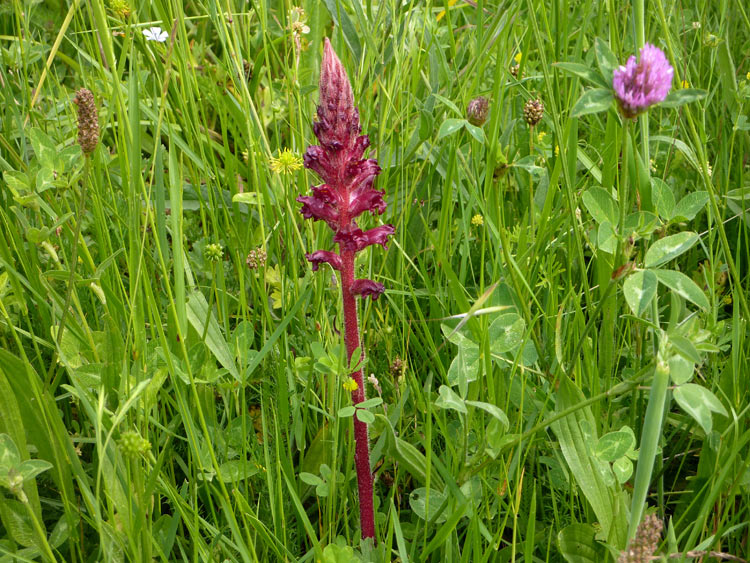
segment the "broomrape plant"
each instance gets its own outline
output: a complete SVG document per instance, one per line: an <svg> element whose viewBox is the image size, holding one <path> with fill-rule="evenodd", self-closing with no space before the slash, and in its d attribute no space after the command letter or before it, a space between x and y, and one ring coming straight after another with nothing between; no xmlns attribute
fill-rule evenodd
<svg viewBox="0 0 750 563"><path fill-rule="evenodd" d="M384 290L384 285L368 279L354 279L354 264L356 254L370 245L379 244L386 248L387 239L395 230L389 223L362 232L355 220L366 211L381 215L386 207L382 192L372 187L375 178L381 170L375 159L362 159L370 143L368 136L361 133L358 110L354 107L351 85L342 64L326 37L321 68L319 90L318 120L312 126L320 145L309 146L304 156L304 166L316 172L324 183L311 188L313 194L296 198L302 205L301 212L305 218L324 221L334 233L333 242L338 243L339 253L321 249L306 255L315 271L323 262L340 272L345 328L345 342L348 360L352 362L355 351L360 348L360 340L356 301L357 296L377 299ZM363 539L374 538L373 477L370 468L367 423L355 416L354 420L355 452L362 535ZM366 398L361 367L352 372L347 386L355 405L363 403Z"/></svg>

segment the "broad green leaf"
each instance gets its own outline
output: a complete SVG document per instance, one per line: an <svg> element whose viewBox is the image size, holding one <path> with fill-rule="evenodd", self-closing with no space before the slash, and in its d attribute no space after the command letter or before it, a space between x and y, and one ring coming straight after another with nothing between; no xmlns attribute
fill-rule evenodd
<svg viewBox="0 0 750 563"><path fill-rule="evenodd" d="M624 224L624 232L629 234L634 233L642 237L647 237L660 225L659 217L653 213L645 211L638 211L628 215L625 219Z"/></svg>
<svg viewBox="0 0 750 563"><path fill-rule="evenodd" d="M17 468L24 481L32 479L39 474L52 468L52 464L46 461L37 459L25 460Z"/></svg>
<svg viewBox="0 0 750 563"><path fill-rule="evenodd" d="M484 402L476 401L465 401L465 404L481 409L488 413L492 416L497 420L501 422L507 431L509 425L509 421L506 415L503 410L496 406L492 404Z"/></svg>
<svg viewBox="0 0 750 563"><path fill-rule="evenodd" d="M16 445L8 434L0 434L0 471L6 474L8 470L15 467L20 464L21 459L20 454Z"/></svg>
<svg viewBox="0 0 750 563"><path fill-rule="evenodd" d="M660 282L682 297L697 305L705 310L709 310L710 304L705 294L695 282L684 274L680 272L671 270L658 270L652 270Z"/></svg>
<svg viewBox="0 0 750 563"><path fill-rule="evenodd" d="M490 340L490 350L493 355L499 355L509 352L517 353L521 347L525 330L525 320L516 313L506 313L499 316L491 323L487 333Z"/></svg>
<svg viewBox="0 0 750 563"><path fill-rule="evenodd" d="M654 206L659 216L666 220L671 220L675 205L675 198L672 189L662 179L653 177L651 180L652 194Z"/></svg>
<svg viewBox="0 0 750 563"><path fill-rule="evenodd" d="M592 455L581 430L583 424L593 432L595 428L594 417L590 406L577 409L560 420L552 423L551 427L559 441L561 451L570 471L579 487L590 504L602 528L602 533L609 543L616 545L624 545L626 541L627 527L626 511L627 495L618 487L607 486L598 467L602 462ZM558 388L554 410L558 413L572 407L578 407L584 400L584 395L568 377L563 375ZM598 438L594 435L590 439L595 442ZM595 559L602 562L605 559Z"/></svg>
<svg viewBox="0 0 750 563"><path fill-rule="evenodd" d="M356 411L356 407L350 405L342 408L337 412L337 416L341 418L345 418L350 417L354 415Z"/></svg>
<svg viewBox="0 0 750 563"><path fill-rule="evenodd" d="M688 250L699 241L699 236L693 232L682 232L656 241L647 251L645 257L645 267L650 268L654 268L666 263L679 256Z"/></svg>
<svg viewBox="0 0 750 563"><path fill-rule="evenodd" d="M219 478L225 483L231 483L243 480L256 474L259 470L254 463L249 461L235 460L231 460L220 465L219 470Z"/></svg>
<svg viewBox="0 0 750 563"><path fill-rule="evenodd" d="M466 129L479 143L484 144L485 142L485 137L484 130L480 127L475 126L470 123L466 122L464 125Z"/></svg>
<svg viewBox="0 0 750 563"><path fill-rule="evenodd" d="M455 133L462 128L468 123L465 119L449 118L442 123L438 132L438 140L442 139Z"/></svg>
<svg viewBox="0 0 750 563"><path fill-rule="evenodd" d="M614 462L612 468L615 475L619 484L623 484L627 482L633 472L633 465L631 460L626 457L621 457Z"/></svg>
<svg viewBox="0 0 750 563"><path fill-rule="evenodd" d="M439 396L435 401L436 406L443 409L451 409L466 414L467 410L462 398L449 387L445 385L441 385L439 389Z"/></svg>
<svg viewBox="0 0 750 563"><path fill-rule="evenodd" d="M410 493L409 500L409 505L416 515L423 520L430 521L436 517L435 523L441 523L445 521L449 515L448 510L444 509L441 514L437 516L438 512L447 498L445 494L433 489L427 489L423 487L414 490Z"/></svg>
<svg viewBox="0 0 750 563"><path fill-rule="evenodd" d="M576 103L571 113L571 117L580 117L584 115L606 111L612 106L612 102L614 98L611 89L593 89L586 91Z"/></svg>
<svg viewBox="0 0 750 563"><path fill-rule="evenodd" d="M703 429L706 434L710 433L712 429L712 411L727 417L727 411L716 396L709 390L699 385L687 383L676 388L673 395L676 401L684 411L694 418Z"/></svg>
<svg viewBox="0 0 750 563"><path fill-rule="evenodd" d="M372 412L365 409L356 409L355 415L358 420L366 424L371 424L375 421L375 416Z"/></svg>
<svg viewBox="0 0 750 563"><path fill-rule="evenodd" d="M611 88L613 77L613 72L620 64L617 58L611 50L607 42L606 42L598 36L595 40L595 52L598 65L605 81L605 87Z"/></svg>
<svg viewBox="0 0 750 563"><path fill-rule="evenodd" d="M668 338L670 344L677 352L688 360L694 363L699 363L702 361L699 353L692 342L686 337L676 334L670 334Z"/></svg>
<svg viewBox="0 0 750 563"><path fill-rule="evenodd" d="M613 462L624 456L631 449L635 446L635 441L632 434L624 431L614 431L606 434L599 439L595 448L595 452L597 456L606 461Z"/></svg>
<svg viewBox="0 0 750 563"><path fill-rule="evenodd" d="M603 221L598 227L596 234L596 244L597 248L610 254L614 254L616 250L618 239L613 224L608 221Z"/></svg>
<svg viewBox="0 0 750 563"><path fill-rule="evenodd" d="M223 335L213 312L209 310L206 300L202 293L195 291L188 297L187 308L187 316L190 323L201 337L205 332L205 343L221 365L238 381L243 382L234 360L234 355Z"/></svg>
<svg viewBox="0 0 750 563"><path fill-rule="evenodd" d="M12 498L6 497L0 503L0 520L4 526L7 534L17 543L25 547L30 547L38 544L39 540L33 530L33 524L26 508L22 503Z"/></svg>
<svg viewBox="0 0 750 563"><path fill-rule="evenodd" d="M705 206L709 199L708 192L704 191L696 191L687 195L676 204L673 211L672 220L688 221L693 220L696 216Z"/></svg>
<svg viewBox="0 0 750 563"><path fill-rule="evenodd" d="M668 359L668 363L670 372L670 378L674 385L681 385L690 381L693 376L695 368L695 364L679 354L675 354Z"/></svg>
<svg viewBox="0 0 750 563"><path fill-rule="evenodd" d="M589 524L571 524L559 532L557 538L559 549L567 563L600 563L608 560L607 551L603 544L599 543L596 539L597 531Z"/></svg>
<svg viewBox="0 0 750 563"><path fill-rule="evenodd" d="M263 201L258 192L243 192L235 194L232 198L232 202L237 203L242 203L250 205L262 205Z"/></svg>
<svg viewBox="0 0 750 563"><path fill-rule="evenodd" d="M619 206L612 196L609 191L599 187L593 187L582 194L582 200L587 210L597 223L609 222L613 225L617 224L619 219Z"/></svg>
<svg viewBox="0 0 750 563"><path fill-rule="evenodd" d="M383 403L382 397L374 397L356 404L356 407L363 409L369 409L378 406Z"/></svg>
<svg viewBox="0 0 750 563"><path fill-rule="evenodd" d="M685 88L687 89L673 90L660 105L663 107L674 108L702 99L707 96L707 91L700 89Z"/></svg>
<svg viewBox="0 0 750 563"><path fill-rule="evenodd" d="M40 128L32 128L28 134L30 140L35 154L39 162L43 168L47 168L54 169L58 153L55 142L45 133Z"/></svg>
<svg viewBox="0 0 750 563"><path fill-rule="evenodd" d="M635 272L627 277L623 285L623 293L628 304L633 312L637 316L642 316L647 310L656 294L657 286L657 279L653 272L649 270L643 270Z"/></svg>
<svg viewBox="0 0 750 563"><path fill-rule="evenodd" d="M609 87L601 73L583 64L566 62L553 63L553 66L563 71L580 77L596 86L603 88Z"/></svg>
<svg viewBox="0 0 750 563"><path fill-rule="evenodd" d="M467 339L463 345L459 346L457 354L453 360L448 370L447 377L447 384L452 387L458 385L461 381L468 382L476 380L479 367L479 362L480 354L478 346Z"/></svg>

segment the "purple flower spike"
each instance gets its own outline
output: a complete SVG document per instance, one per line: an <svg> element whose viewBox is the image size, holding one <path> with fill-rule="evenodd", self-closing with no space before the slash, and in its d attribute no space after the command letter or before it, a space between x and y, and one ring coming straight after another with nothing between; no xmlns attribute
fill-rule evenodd
<svg viewBox="0 0 750 563"><path fill-rule="evenodd" d="M321 68L317 120L313 125L313 131L320 144L308 147L304 155L304 166L318 174L324 183L311 189L313 195L299 196L296 200L302 204L301 212L305 218L325 221L334 233L333 242L339 244L340 253L322 250L305 255L316 271L324 261L340 272L344 319L344 338L349 360L360 345L359 322L357 316L356 296L370 297L375 301L384 291L384 286L370 279L354 279L354 262L356 253L370 245L379 244L386 248L387 239L395 230L389 223L362 232L355 219L366 211L380 215L386 208L383 192L373 188L374 180L381 170L376 160L363 158L370 143L369 138L361 133L358 109L354 107L352 90L344 67L326 38ZM362 539L375 538L373 495L373 478L370 468L367 424L355 417L354 423L355 451L362 532ZM366 399L362 369L350 373L355 384L351 389L353 404L360 403Z"/></svg>
<svg viewBox="0 0 750 563"><path fill-rule="evenodd" d="M621 66L614 70L613 85L620 109L626 118L633 118L645 111L652 105L662 102L670 92L674 71L665 55L657 46L646 43L640 51L640 61L637 63L635 56L630 56L625 66Z"/></svg>
<svg viewBox="0 0 750 563"><path fill-rule="evenodd" d="M352 285L351 290L355 295L359 295L363 298L370 296L375 301L384 291L385 287L381 284L368 279L356 279Z"/></svg>

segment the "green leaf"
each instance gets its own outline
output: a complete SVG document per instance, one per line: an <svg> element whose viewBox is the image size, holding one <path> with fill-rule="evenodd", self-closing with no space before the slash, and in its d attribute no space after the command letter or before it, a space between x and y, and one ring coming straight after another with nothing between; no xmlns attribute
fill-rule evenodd
<svg viewBox="0 0 750 563"><path fill-rule="evenodd" d="M451 388L445 385L441 385L439 389L439 397L434 401L435 406L444 409L450 409L455 410L466 415L467 410L462 398L457 395Z"/></svg>
<svg viewBox="0 0 750 563"><path fill-rule="evenodd" d="M383 403L382 397L375 397L370 399L369 399L356 404L356 407L363 409L367 409L376 407Z"/></svg>
<svg viewBox="0 0 750 563"><path fill-rule="evenodd" d="M599 87L606 88L609 86L600 72L598 72L583 64L577 63L559 62L553 64L553 66L563 71L577 76Z"/></svg>
<svg viewBox="0 0 750 563"><path fill-rule="evenodd" d="M652 194L653 203L658 214L665 220L671 220L675 205L675 198L672 190L662 179L653 177L651 178Z"/></svg>
<svg viewBox="0 0 750 563"><path fill-rule="evenodd" d="M630 459L626 457L621 457L614 462L612 468L615 475L619 484L625 484L631 476L633 472L633 465Z"/></svg>
<svg viewBox="0 0 750 563"><path fill-rule="evenodd" d="M694 418L703 429L706 434L710 433L712 428L712 420L711 413L713 412L727 416L727 411L716 396L709 390L699 385L688 383L675 388L673 395L676 401L685 412Z"/></svg>
<svg viewBox="0 0 750 563"><path fill-rule="evenodd" d="M607 485L599 467L604 463L590 453L589 444L597 440L596 434L591 435L588 443L582 432L584 426L594 433L596 425L590 405L583 408L576 408L574 412L551 424L552 429L559 441L561 451L570 471L579 487L590 504L602 528L602 533L609 543L617 545L625 545L627 530L627 521L620 516L626 505L627 497L622 489L613 485ZM586 397L567 376L562 375L558 389L554 410L559 413L573 407L579 407ZM604 557L593 561L605 561Z"/></svg>
<svg viewBox="0 0 750 563"><path fill-rule="evenodd" d="M365 409L356 409L355 415L358 420L366 424L371 424L375 421L375 416L372 412Z"/></svg>
<svg viewBox="0 0 750 563"><path fill-rule="evenodd" d="M337 416L341 418L345 418L353 416L357 410L356 407L350 405L342 408L337 412Z"/></svg>
<svg viewBox="0 0 750 563"><path fill-rule="evenodd" d="M660 105L663 107L674 108L702 99L707 96L707 91L700 89L696 89L686 88L688 89L673 90Z"/></svg>
<svg viewBox="0 0 750 563"><path fill-rule="evenodd" d="M434 489L429 489L429 497L427 489L423 487L414 490L410 493L409 500L409 504L412 510L417 516L423 520L430 521L437 516L435 523L442 523L448 518L448 511L444 509L438 517L438 512L447 498L445 494Z"/></svg>
<svg viewBox="0 0 750 563"><path fill-rule="evenodd" d="M6 473L10 468L14 468L21 462L20 454L15 443L8 434L2 433L4 434L0 434L0 472Z"/></svg>
<svg viewBox="0 0 750 563"><path fill-rule="evenodd" d="M559 548L566 562L571 563L600 563L608 560L607 551L604 545L596 541L596 530L589 524L572 524L561 530L557 537Z"/></svg>
<svg viewBox="0 0 750 563"><path fill-rule="evenodd" d="M466 400L465 404L481 409L488 413L501 423L505 428L506 431L509 427L509 421L506 415L503 410L496 406L492 404L484 402L476 401L470 401Z"/></svg>
<svg viewBox="0 0 750 563"><path fill-rule="evenodd" d="M606 111L611 107L614 98L612 90L606 89L592 89L585 92L576 103L571 113L571 117L580 117L584 115Z"/></svg>
<svg viewBox="0 0 750 563"><path fill-rule="evenodd" d="M688 221L693 220L696 216L705 206L709 199L708 191L696 191L685 196L675 207L671 219L674 220Z"/></svg>
<svg viewBox="0 0 750 563"><path fill-rule="evenodd" d="M649 270L642 270L635 272L627 277L623 285L623 293L628 304L633 312L637 316L642 316L647 310L652 300L656 294L657 284L657 279L653 272Z"/></svg>
<svg viewBox="0 0 750 563"><path fill-rule="evenodd" d="M683 232L657 240L646 252L644 264L648 268L654 268L666 263L679 256L688 250L699 241L699 236L693 232Z"/></svg>
<svg viewBox="0 0 750 563"><path fill-rule="evenodd" d="M673 348L676 351L686 359L694 363L699 363L702 361L699 353L691 341L686 337L675 334L671 334L668 336L670 344Z"/></svg>
<svg viewBox="0 0 750 563"><path fill-rule="evenodd" d="M516 313L507 313L499 316L491 323L488 331L488 335L490 342L490 350L493 355L500 355L509 352L517 353L520 349L522 344L525 330L525 320Z"/></svg>
<svg viewBox="0 0 750 563"><path fill-rule="evenodd" d="M442 123L438 132L438 140L442 139L455 133L465 126L468 122L465 119L449 118Z"/></svg>
<svg viewBox="0 0 750 563"><path fill-rule="evenodd" d="M238 193L232 196L232 202L237 203L242 203L250 205L262 205L264 201L260 198L260 194L257 192L241 192L243 193Z"/></svg>
<svg viewBox="0 0 750 563"><path fill-rule="evenodd" d="M598 37L595 40L595 52L598 65L605 81L605 87L611 88L613 80L613 72L620 64L617 58L611 50L607 42Z"/></svg>
<svg viewBox="0 0 750 563"><path fill-rule="evenodd" d="M220 465L219 470L219 478L225 483L232 483L243 480L258 473L259 469L255 465L249 461L237 460L231 460Z"/></svg>
<svg viewBox="0 0 750 563"><path fill-rule="evenodd" d="M32 479L39 474L52 468L52 464L46 461L37 459L23 461L17 468L24 481Z"/></svg>
<svg viewBox="0 0 750 563"><path fill-rule="evenodd" d="M652 270L660 282L685 299L706 310L711 306L705 294L695 282L684 274L680 272L671 270Z"/></svg>
<svg viewBox="0 0 750 563"><path fill-rule="evenodd" d="M582 194L582 200L587 210L597 223L609 222L613 225L618 223L619 217L619 206L612 196L609 191L599 187L593 187Z"/></svg>
<svg viewBox="0 0 750 563"><path fill-rule="evenodd" d="M624 456L630 450L635 446L635 440L633 434L621 430L607 433L598 440L595 448L595 452L597 456L606 461L613 462Z"/></svg>
<svg viewBox="0 0 750 563"><path fill-rule="evenodd" d="M681 385L690 381L693 376L695 368L695 364L679 354L675 354L668 359L668 363L670 372L670 378L674 385Z"/></svg>
<svg viewBox="0 0 750 563"><path fill-rule="evenodd" d="M468 382L476 380L479 367L479 362L480 354L478 346L469 340L464 340L463 344L459 345L458 352L454 358L448 370L447 377L447 384L452 387L458 385L461 381Z"/></svg>
<svg viewBox="0 0 750 563"><path fill-rule="evenodd" d="M323 479L318 476L308 472L300 472L299 475L300 480L307 484L311 486L317 486L324 483Z"/></svg>
<svg viewBox="0 0 750 563"><path fill-rule="evenodd" d="M229 346L222 333L213 311L209 311L205 297L199 291L195 291L188 297L187 308L187 318L200 337L205 333L205 343L218 361L238 382L242 381ZM208 325L206 331L206 322Z"/></svg>
<svg viewBox="0 0 750 563"><path fill-rule="evenodd" d="M466 129L479 143L484 144L485 140L484 130L480 127L475 126L467 122L463 125Z"/></svg>
<svg viewBox="0 0 750 563"><path fill-rule="evenodd" d="M613 255L617 247L618 239L613 224L608 221L604 221L599 226L596 232L596 248Z"/></svg>

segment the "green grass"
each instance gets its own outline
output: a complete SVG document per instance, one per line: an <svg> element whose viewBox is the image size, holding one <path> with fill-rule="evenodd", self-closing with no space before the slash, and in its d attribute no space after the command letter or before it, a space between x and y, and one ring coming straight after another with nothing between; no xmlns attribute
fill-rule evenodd
<svg viewBox="0 0 750 563"><path fill-rule="evenodd" d="M100 0L0 4L0 435L0 561L429 561L615 561L647 511L665 522L657 554L714 551L747 559L750 552L750 345L747 340L750 170L750 10L741 2L647 2L641 19L638 5L608 1L415 2L336 0L302 2L310 29L297 48L290 30L290 2L156 2L134 5L128 19ZM314 274L303 254L333 246L326 226L303 220L295 198L319 180L309 171L274 172L269 163L286 147L300 157L313 137L322 38L330 37L351 78L363 128L383 170L375 185L386 191L387 212L365 224L392 223L397 230L389 247L361 253L357 272L387 286L381 299L360 304L367 375L374 374L381 388L368 385L369 397L383 397L370 430L375 483L378 548L360 547L352 420L337 413L352 402L342 386L346 376L338 286L327 266ZM639 34L665 51L680 81L706 94L677 107L657 107L625 129L615 107L573 118L577 101L593 85L555 63L581 63L598 74L604 44L621 63L634 52ZM93 91L99 110L101 143L88 161L78 148L74 92L83 86ZM462 126L466 104L478 94L491 98L489 119L479 130ZM542 122L531 130L522 118L525 101L539 97L547 108ZM146 42L141 30L158 25L172 34L165 43ZM671 235L685 238L679 256L660 258ZM10 483L24 460L46 460L24 474L23 487ZM258 247L267 253L266 264L251 270L245 258ZM214 244L222 245L220 260L209 259ZM518 80L509 70L521 52Z"/></svg>

